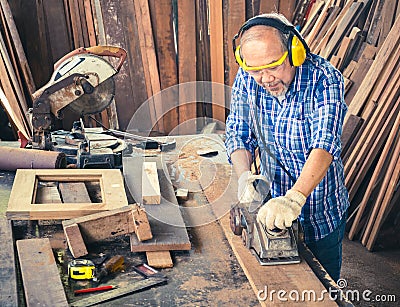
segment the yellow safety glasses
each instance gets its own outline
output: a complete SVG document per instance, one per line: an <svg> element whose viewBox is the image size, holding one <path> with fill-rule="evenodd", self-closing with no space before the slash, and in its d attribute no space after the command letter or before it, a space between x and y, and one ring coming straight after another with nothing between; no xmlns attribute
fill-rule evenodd
<svg viewBox="0 0 400 307"><path fill-rule="evenodd" d="M240 54L240 46L241 45L237 46L235 53L235 57L238 64L246 71L257 71L268 68L273 68L282 65L286 58L288 54L288 51L286 51L280 59L272 63L261 66L247 66L244 59L243 60Z"/></svg>

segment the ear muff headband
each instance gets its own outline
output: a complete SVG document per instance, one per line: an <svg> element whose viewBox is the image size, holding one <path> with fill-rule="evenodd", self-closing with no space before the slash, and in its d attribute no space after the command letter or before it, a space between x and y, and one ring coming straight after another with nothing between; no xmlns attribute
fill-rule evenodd
<svg viewBox="0 0 400 307"><path fill-rule="evenodd" d="M269 26L277 29L285 34L289 34L288 45L287 45L289 61L292 66L299 66L303 64L305 60L307 54L310 50L307 44L304 39L299 32L293 25L289 25L275 18L265 17L259 16L250 19L242 25L237 34L234 36L232 44L234 53L236 52L236 40L246 31L250 28L254 26L259 25Z"/></svg>

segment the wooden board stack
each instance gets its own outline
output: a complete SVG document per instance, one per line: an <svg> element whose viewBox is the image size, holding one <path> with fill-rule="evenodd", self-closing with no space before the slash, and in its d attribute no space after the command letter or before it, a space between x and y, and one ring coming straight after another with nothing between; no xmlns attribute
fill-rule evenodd
<svg viewBox="0 0 400 307"><path fill-rule="evenodd" d="M14 22L9 4L7 0L1 0L0 3L0 90L0 101L2 106L8 114L10 122L27 138L31 137L31 130L27 116L28 107L32 104L30 95L35 89L35 85L31 73L21 42L16 26Z"/></svg>
<svg viewBox="0 0 400 307"><path fill-rule="evenodd" d="M370 250L372 250L385 220L390 216L390 211L394 214L400 193L399 185L399 132L400 92L399 88L400 66L399 38L400 26L400 5L394 1L370 0L353 0L343 1L328 0L324 1L316 1L312 7L308 8L309 14L302 30L303 35L310 46L311 51L329 59L345 76L345 99L349 108L345 120L342 139L343 147L342 156L345 168L346 184L349 191L351 202L349 224L349 239L361 238L362 243Z"/></svg>

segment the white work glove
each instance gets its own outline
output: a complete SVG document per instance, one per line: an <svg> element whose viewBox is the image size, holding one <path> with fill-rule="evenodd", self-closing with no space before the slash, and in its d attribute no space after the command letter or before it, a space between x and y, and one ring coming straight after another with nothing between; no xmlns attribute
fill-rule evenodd
<svg viewBox="0 0 400 307"><path fill-rule="evenodd" d="M266 182L268 185L268 182L265 176L261 175L254 175L249 171L244 171L240 176L238 180L238 199L240 203L249 203L255 201L262 201L261 196L255 189L253 184L255 180L262 180Z"/></svg>
<svg viewBox="0 0 400 307"><path fill-rule="evenodd" d="M284 229L291 226L293 221L299 217L301 210L306 201L306 197L300 192L293 190L288 190L285 196L282 196L275 198L270 199L268 202L261 207L257 215L257 220L271 230L276 227L280 229Z"/></svg>

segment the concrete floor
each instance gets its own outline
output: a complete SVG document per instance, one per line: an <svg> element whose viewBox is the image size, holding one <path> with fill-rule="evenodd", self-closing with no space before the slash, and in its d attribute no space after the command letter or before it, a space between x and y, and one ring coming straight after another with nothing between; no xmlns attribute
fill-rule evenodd
<svg viewBox="0 0 400 307"><path fill-rule="evenodd" d="M346 238L343 242L343 260L341 278L344 279L347 286L343 288L346 293L347 289L350 296L354 293L352 302L356 306L399 306L400 298L400 248L388 248L372 252L369 252L359 241L351 241ZM359 299L356 298L359 293ZM365 298L363 300L363 293ZM386 302L381 301L386 300Z"/></svg>

